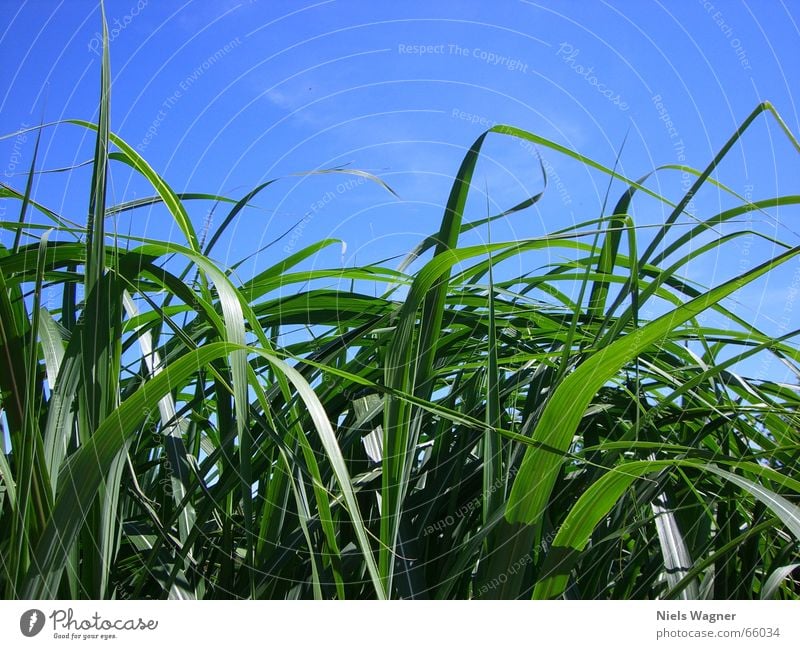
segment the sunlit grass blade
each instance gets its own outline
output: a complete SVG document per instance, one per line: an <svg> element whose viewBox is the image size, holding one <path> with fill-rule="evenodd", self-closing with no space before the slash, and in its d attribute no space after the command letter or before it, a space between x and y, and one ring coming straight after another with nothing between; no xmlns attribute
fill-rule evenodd
<svg viewBox="0 0 800 649"><path fill-rule="evenodd" d="M537 440L559 449L567 450L572 441L577 426L593 396L624 364L634 358L650 345L669 336L677 327L737 290L800 253L800 248L795 248L774 258L669 312L594 354L562 382L548 402L532 435ZM506 518L511 522L538 523L549 499L560 465L560 458L536 449L529 449L512 488L506 510Z"/></svg>

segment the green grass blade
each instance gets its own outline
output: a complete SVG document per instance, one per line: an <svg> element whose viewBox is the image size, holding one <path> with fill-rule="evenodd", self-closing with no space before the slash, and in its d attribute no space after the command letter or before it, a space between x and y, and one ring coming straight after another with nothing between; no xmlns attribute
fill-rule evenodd
<svg viewBox="0 0 800 649"><path fill-rule="evenodd" d="M792 573L800 567L800 563L795 563L777 568L770 574L765 583L759 597L763 600L773 599L777 595L782 584Z"/></svg>
<svg viewBox="0 0 800 649"><path fill-rule="evenodd" d="M620 339L595 353L560 384L547 404L532 434L533 439L565 451L569 448L578 425L592 398L602 386L628 362L640 354L650 345L666 338L679 326L742 287L800 253L800 248L795 248L774 258L671 311L631 334ZM513 485L506 508L506 519L510 522L521 522L531 525L538 522L548 503L561 463L558 457L538 449L528 449Z"/></svg>
<svg viewBox="0 0 800 649"><path fill-rule="evenodd" d="M562 593L566 587L571 569L579 554L585 547L595 527L611 509L634 480L653 472L679 466L690 467L716 474L746 490L769 507L793 533L796 537L800 539L800 507L760 485L712 465L678 460L650 461L629 462L615 468L604 475L587 489L570 511L555 538L549 552L543 576L535 586L534 599L546 599L556 597Z"/></svg>

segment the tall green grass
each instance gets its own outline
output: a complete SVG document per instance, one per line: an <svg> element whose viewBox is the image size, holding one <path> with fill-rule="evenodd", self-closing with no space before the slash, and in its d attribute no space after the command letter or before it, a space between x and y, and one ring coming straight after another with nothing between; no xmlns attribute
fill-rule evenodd
<svg viewBox="0 0 800 649"><path fill-rule="evenodd" d="M704 185L737 196L710 176L749 125L760 116L776 119L799 152L799 145L770 104L759 105L704 171L668 166L659 173L691 173L697 181L676 205L646 186L540 136L509 126L495 126L475 140L457 173L440 226L397 270L379 265L306 270L303 262L337 241L319 241L245 280L211 259L218 238L269 182L237 200L209 195L178 195L125 141L110 131L110 65L105 47L98 124L74 120L69 127L90 130L96 140L86 226L76 225L31 197L38 145L24 190L0 186L0 198L19 208L19 219L1 223L15 244L0 248L0 420L10 444L0 456L0 586L6 598L796 598L799 530L798 387L741 374L742 362L770 354L798 376L797 331L772 338L726 308L724 299L798 255L800 248L772 240L780 253L721 285L702 290L678 271L753 232L716 230L750 211L798 204L800 196L779 196L704 216L686 228L684 208ZM541 237L463 247L460 235L536 204L539 194L500 214L468 219L464 209L485 138L518 139L579 161L628 187L610 213ZM111 216L163 203L185 240L181 244L107 231ZM153 185L153 198L109 206L106 187L111 165L127 165ZM630 205L642 194L668 205L670 215L643 244ZM186 203L212 200L229 211L206 245L194 230ZM394 287L378 297L355 291L308 288L309 281L327 278ZM496 269L509 259L557 259L514 278ZM279 334L299 324L316 334L281 346ZM702 313L714 312L725 325L703 325ZM660 317L645 319L650 304Z"/></svg>

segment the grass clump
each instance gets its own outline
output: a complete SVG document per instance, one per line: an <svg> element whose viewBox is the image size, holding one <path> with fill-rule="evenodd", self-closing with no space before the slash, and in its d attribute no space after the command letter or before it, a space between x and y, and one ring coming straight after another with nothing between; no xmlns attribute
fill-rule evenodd
<svg viewBox="0 0 800 649"><path fill-rule="evenodd" d="M19 220L2 223L14 245L0 248L0 401L6 446L0 456L0 586L6 598L650 598L797 598L797 543L800 536L797 387L741 373L742 362L770 354L798 375L797 331L770 337L726 308L724 299L798 255L800 248L773 241L779 253L716 287L701 289L678 272L689 262L715 253L748 230L720 234L714 229L749 211L799 203L797 195L771 198L702 217L687 229L681 220L691 199L709 180L715 168L757 116L774 117L798 147L771 104L760 104L737 131L678 204L594 161L522 129L497 125L476 139L457 172L439 231L421 243L398 271L378 264L346 269L303 270L303 262L336 241L320 240L246 280L212 260L213 244L269 182L238 200L208 195L178 195L126 142L109 130L110 70L105 48L98 124L74 120L71 127L90 129L96 138L88 220L77 225L32 199L35 158L24 191L2 185L0 198L19 207ZM539 238L459 246L461 234L535 205L539 194L502 213L469 222L464 211L483 143L490 135L550 148L623 182L627 188L609 214ZM163 204L185 239L182 244L106 231L110 215ZM153 185L153 198L108 206L106 185L111 165L127 165ZM642 245L630 205L643 193L669 206L669 216ZM207 244L196 235L186 205L191 200L212 200L229 211ZM562 261L510 278L497 268L508 259L530 258L544 251L563 251ZM315 288L317 279L393 285L377 298L358 291ZM280 345L281 334L299 323L315 334ZM698 316L712 310L728 325L705 326ZM662 315L648 320L642 315L651 304Z"/></svg>

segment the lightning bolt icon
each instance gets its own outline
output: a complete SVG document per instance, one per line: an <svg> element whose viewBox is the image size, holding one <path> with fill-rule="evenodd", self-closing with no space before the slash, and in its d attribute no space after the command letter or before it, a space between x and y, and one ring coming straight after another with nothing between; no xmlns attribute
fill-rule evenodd
<svg viewBox="0 0 800 649"><path fill-rule="evenodd" d="M35 624L36 624L38 618L37 611L36 613L35 611L31 613L29 620L29 633L33 629Z"/></svg>

